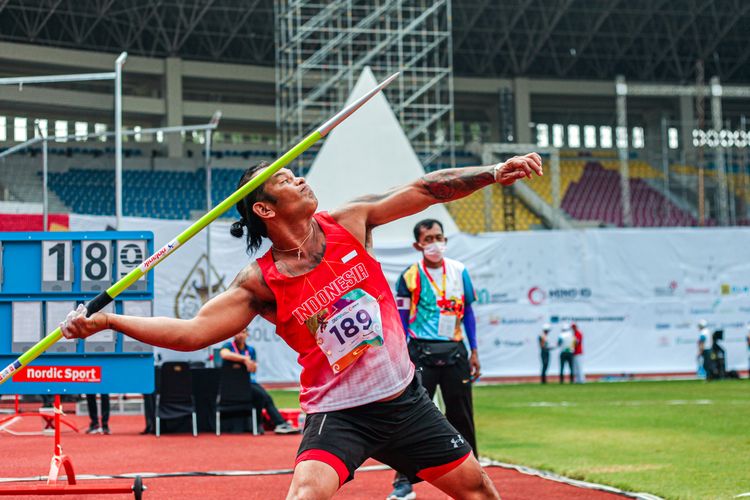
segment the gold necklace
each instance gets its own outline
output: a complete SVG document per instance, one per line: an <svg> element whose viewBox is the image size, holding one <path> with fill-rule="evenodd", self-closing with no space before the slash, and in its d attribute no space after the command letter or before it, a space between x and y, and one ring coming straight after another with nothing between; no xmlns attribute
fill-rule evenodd
<svg viewBox="0 0 750 500"><path fill-rule="evenodd" d="M280 249L272 245L273 249L279 252L289 252L297 250L297 257L299 261L301 257L301 248L314 232L314 225L311 221L311 228L308 234L300 244L296 247L288 249Z"/></svg>

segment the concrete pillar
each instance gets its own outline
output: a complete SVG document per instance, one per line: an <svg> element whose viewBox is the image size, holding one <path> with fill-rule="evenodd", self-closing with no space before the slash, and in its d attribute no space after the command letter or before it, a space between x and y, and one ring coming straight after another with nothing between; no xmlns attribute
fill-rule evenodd
<svg viewBox="0 0 750 500"><path fill-rule="evenodd" d="M166 111L166 121L165 126L183 126L183 120L182 73L182 62L180 58L167 58L165 61L165 80L164 80ZM177 133L171 133L165 135L169 158L181 158L183 155L183 144L181 134Z"/></svg>
<svg viewBox="0 0 750 500"><path fill-rule="evenodd" d="M530 126L531 119L530 98L530 87L528 78L515 78L513 82L514 88L515 110L515 121L516 133L515 142L526 144L532 143L532 136Z"/></svg>
<svg viewBox="0 0 750 500"><path fill-rule="evenodd" d="M679 97L679 120L680 124L679 139L680 147L683 152L687 164L695 164L696 160L695 150L693 143L692 131L696 126L696 120L694 106L694 96L684 95Z"/></svg>

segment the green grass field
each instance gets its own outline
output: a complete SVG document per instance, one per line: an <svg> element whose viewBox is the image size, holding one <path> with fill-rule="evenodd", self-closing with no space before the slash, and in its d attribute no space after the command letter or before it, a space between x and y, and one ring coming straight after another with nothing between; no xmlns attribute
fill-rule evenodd
<svg viewBox="0 0 750 500"><path fill-rule="evenodd" d="M629 491L650 493L667 498L693 499L730 498L750 491L750 380L709 383L698 381L596 383L576 386L551 384L544 386L532 384L481 386L474 391L475 416L480 454L498 460L551 471L571 477L610 485ZM296 392L272 391L279 407L297 407Z"/></svg>
<svg viewBox="0 0 750 500"><path fill-rule="evenodd" d="M495 459L552 471L571 477L615 486L626 490L647 492L668 498L700 499L711 498L729 498L750 491L750 381L742 380L710 383L699 381L600 383L579 386L563 385L511 385L478 387L475 392L475 413L480 453Z"/></svg>

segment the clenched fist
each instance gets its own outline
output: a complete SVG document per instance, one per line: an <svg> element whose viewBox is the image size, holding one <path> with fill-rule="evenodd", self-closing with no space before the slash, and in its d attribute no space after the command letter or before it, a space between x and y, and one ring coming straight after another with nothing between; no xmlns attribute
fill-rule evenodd
<svg viewBox="0 0 750 500"><path fill-rule="evenodd" d="M514 156L502 163L497 164L494 168L494 173L495 181L505 186L509 186L516 181L525 177L532 178L532 173L543 176L542 160L539 154L535 153L530 153L523 156Z"/></svg>
<svg viewBox="0 0 750 500"><path fill-rule="evenodd" d="M63 335L66 339L74 339L79 338L84 339L96 333L109 327L109 320L106 314L102 313L95 313L90 317L86 317L88 311L83 304L80 304L77 309L68 313L65 320L59 324Z"/></svg>

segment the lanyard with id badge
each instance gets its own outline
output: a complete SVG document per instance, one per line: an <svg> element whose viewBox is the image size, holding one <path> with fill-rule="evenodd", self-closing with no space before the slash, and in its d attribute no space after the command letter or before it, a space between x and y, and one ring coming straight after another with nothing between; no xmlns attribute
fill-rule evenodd
<svg viewBox="0 0 750 500"><path fill-rule="evenodd" d="M438 326L438 336L450 340L456 340L456 333L459 323L460 314L454 301L447 299L447 276L445 262L444 260L442 264L442 290L436 283L428 271L424 261L422 261L422 270L427 277L431 285L438 296L437 305L440 311Z"/></svg>
<svg viewBox="0 0 750 500"><path fill-rule="evenodd" d="M333 310L319 324L316 335L316 342L325 355L334 373L338 374L352 364L371 347L380 347L383 343L383 331L380 307L377 299L361 289L355 289L340 297L332 306Z"/></svg>

